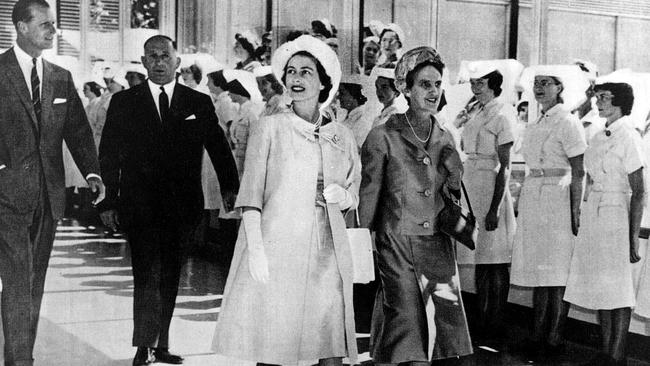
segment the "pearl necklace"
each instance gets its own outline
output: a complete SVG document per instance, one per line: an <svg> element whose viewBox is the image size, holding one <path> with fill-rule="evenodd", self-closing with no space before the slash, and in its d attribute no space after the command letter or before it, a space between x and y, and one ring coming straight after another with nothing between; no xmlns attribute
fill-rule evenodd
<svg viewBox="0 0 650 366"><path fill-rule="evenodd" d="M419 137L416 133L413 126L410 121L407 114L406 113L404 114L407 122L410 128L417 140L424 144L426 144L429 140L431 136L432 129L432 125L433 125L430 120L429 123L430 121L429 131L426 138L424 140L420 138Z"/></svg>

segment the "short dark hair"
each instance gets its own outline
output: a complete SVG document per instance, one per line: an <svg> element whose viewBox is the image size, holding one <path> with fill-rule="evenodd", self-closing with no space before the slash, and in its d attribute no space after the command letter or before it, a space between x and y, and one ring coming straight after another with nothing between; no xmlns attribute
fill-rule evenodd
<svg viewBox="0 0 650 366"><path fill-rule="evenodd" d="M316 65L317 70L320 82L325 87L320 92L318 100L319 103L323 103L329 98L329 93L333 87L331 79L318 59L310 53L306 51L300 51L293 54L289 59L284 67L282 79L282 83L286 86L286 73L288 62L291 59L296 56L304 56L312 59Z"/></svg>
<svg viewBox="0 0 650 366"><path fill-rule="evenodd" d="M185 70L189 70L189 72L193 74L192 75L193 79L195 80L197 84L201 82L202 78L202 72L200 68L195 64L191 64L190 66L186 67L184 67L181 71Z"/></svg>
<svg viewBox="0 0 650 366"><path fill-rule="evenodd" d="M97 83L93 81L92 81L84 83L84 86L88 86L91 92L94 94L98 97L101 95L101 86Z"/></svg>
<svg viewBox="0 0 650 366"><path fill-rule="evenodd" d="M363 105L367 100L367 98L363 95L362 90L362 86L358 84L352 83L346 83L342 82L344 83L340 83L339 90L342 88L346 90L355 99L359 105Z"/></svg>
<svg viewBox="0 0 650 366"><path fill-rule="evenodd" d="M263 80L270 83L272 89L275 93L276 94L280 95L284 93L284 90L282 85L272 73L261 77L259 78Z"/></svg>
<svg viewBox="0 0 650 366"><path fill-rule="evenodd" d="M45 0L19 0L14 6L12 12L12 21L15 27L19 21L28 22L33 19L32 7L40 7L49 9L50 7L49 3Z"/></svg>
<svg viewBox="0 0 650 366"><path fill-rule="evenodd" d="M216 86L226 91L228 82L226 80L223 74L223 70L220 70L207 74L207 76L214 84Z"/></svg>
<svg viewBox="0 0 650 366"><path fill-rule="evenodd" d="M169 37L165 35L158 34L151 37L146 40L143 47L146 48L149 43L155 41L161 40L168 41L172 46L175 51L176 49L176 42Z"/></svg>
<svg viewBox="0 0 650 366"><path fill-rule="evenodd" d="M389 82L389 87L398 95L400 94L399 90L396 88L395 84L395 80L393 79L382 76L378 76L377 79L378 81L381 77L381 79L388 80Z"/></svg>
<svg viewBox="0 0 650 366"><path fill-rule="evenodd" d="M289 42L294 40L298 38L303 35L307 34L309 33L303 30L291 30L286 36L286 42Z"/></svg>
<svg viewBox="0 0 650 366"><path fill-rule="evenodd" d="M385 30L384 28L380 34L380 36L379 38L381 43L381 39L382 39L384 34L389 31L395 33L395 35L400 45L400 49L403 46L402 41L397 33L393 29L385 28Z"/></svg>
<svg viewBox="0 0 650 366"><path fill-rule="evenodd" d="M312 22L311 20L312 31L316 34L322 35L325 38L331 38L337 36L333 33L334 31L334 27L330 24L332 28L332 32L330 32L322 21L318 20L313 20Z"/></svg>
<svg viewBox="0 0 650 366"><path fill-rule="evenodd" d="M480 79L487 79L488 88L494 92L495 97L499 97L502 92L503 75L497 70L495 70L485 75Z"/></svg>
<svg viewBox="0 0 650 366"><path fill-rule="evenodd" d="M249 58L252 58L259 61L260 57L264 52L264 51L263 47L254 48L256 47L251 43L249 41L246 37L239 33L235 33L235 39L249 54Z"/></svg>
<svg viewBox="0 0 650 366"><path fill-rule="evenodd" d="M600 84L596 84L594 88L595 92L602 91L609 91L613 94L612 105L615 106L620 107L623 115L630 115L634 102L634 95L632 86L626 83L604 83Z"/></svg>
<svg viewBox="0 0 650 366"><path fill-rule="evenodd" d="M147 76L146 75L141 73L142 72L134 71L127 71L126 76L130 75L128 74L135 75L139 79L144 82L145 81Z"/></svg>
<svg viewBox="0 0 650 366"><path fill-rule="evenodd" d="M415 79L415 75L416 76L418 72L427 66L432 66L439 72L442 77L443 74L444 64L441 59L435 60L437 61L428 60L417 65L413 69L407 73L405 80L407 89L412 89Z"/></svg>

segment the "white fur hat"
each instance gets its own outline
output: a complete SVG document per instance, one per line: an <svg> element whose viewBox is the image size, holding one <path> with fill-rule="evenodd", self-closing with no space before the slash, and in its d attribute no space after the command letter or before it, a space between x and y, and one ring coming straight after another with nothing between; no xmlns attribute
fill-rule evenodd
<svg viewBox="0 0 650 366"><path fill-rule="evenodd" d="M301 51L305 51L309 53L317 59L323 67L328 76L331 78L332 88L326 101L320 105L321 111L330 104L334 98L338 89L341 77L341 67L336 53L324 42L310 35L303 35L292 41L282 44L274 53L272 59L272 66L274 74L278 80L282 80L285 68L288 62L293 55Z"/></svg>

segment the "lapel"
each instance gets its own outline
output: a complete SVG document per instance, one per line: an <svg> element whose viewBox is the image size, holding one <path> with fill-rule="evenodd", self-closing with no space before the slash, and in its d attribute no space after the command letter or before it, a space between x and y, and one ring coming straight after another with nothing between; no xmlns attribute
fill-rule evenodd
<svg viewBox="0 0 650 366"><path fill-rule="evenodd" d="M413 147L417 150L421 152L426 152L422 143L416 139L413 132L406 119L405 114L395 114L394 127L395 128L400 130L401 137Z"/></svg>
<svg viewBox="0 0 650 366"><path fill-rule="evenodd" d="M400 131L400 135L407 143L420 152L426 154L432 162L437 161L437 157L445 130L434 116L431 116L433 125L432 126L431 136L425 147L420 141L418 141L415 137L405 118L404 114L395 114L393 118L388 122L389 127Z"/></svg>
<svg viewBox="0 0 650 366"><path fill-rule="evenodd" d="M179 117L185 117L187 116L182 116L183 112L184 112L182 108L182 103L185 99L185 89L177 82L174 87L172 98L171 100L169 114L170 122L176 121Z"/></svg>
<svg viewBox="0 0 650 366"><path fill-rule="evenodd" d="M438 155L441 149L440 144L446 143L443 139L445 131L444 127L440 123L434 116L431 117L433 123L432 128L431 137L427 146L427 153L432 160L432 161L437 162L438 160Z"/></svg>
<svg viewBox="0 0 650 366"><path fill-rule="evenodd" d="M162 122L152 94L147 81L143 82L135 92L137 97L136 104L138 99L142 102L143 114L150 117L144 119L149 126L150 129L161 130Z"/></svg>
<svg viewBox="0 0 650 366"><path fill-rule="evenodd" d="M35 115L30 94L23 75L12 47L6 54L6 63L4 69L5 74L14 87L21 101L32 121L32 128L34 128L36 133L38 130L38 122Z"/></svg>
<svg viewBox="0 0 650 366"><path fill-rule="evenodd" d="M44 129L49 122L54 122L51 118L53 102L54 80L56 80L56 76L54 73L54 69L50 63L43 59L43 80L41 83L41 102L42 114L41 129ZM68 101L69 104L72 101Z"/></svg>

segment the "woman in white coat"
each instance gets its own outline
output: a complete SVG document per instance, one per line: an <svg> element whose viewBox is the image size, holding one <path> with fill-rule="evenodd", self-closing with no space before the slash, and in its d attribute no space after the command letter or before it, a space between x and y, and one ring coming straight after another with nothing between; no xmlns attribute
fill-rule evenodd
<svg viewBox="0 0 650 366"><path fill-rule="evenodd" d="M357 208L360 177L360 164L355 141L350 130L335 121L327 121L321 112L334 98L341 76L340 65L334 52L324 43L311 36L306 35L283 45L274 53L272 64L276 76L284 83L293 102L290 111L262 118L253 128L249 140L243 177L236 205L243 210L243 220L224 293L224 298L215 332L214 349L218 354L265 364L293 364L305 360L318 360L319 365L342 365L342 357L349 357L351 365L356 361L357 353L352 302L352 264L342 211Z"/></svg>
<svg viewBox="0 0 650 366"><path fill-rule="evenodd" d="M644 159L641 138L629 117L634 101L632 87L625 83L603 83L594 87L600 117L607 119L604 128L594 134L585 153L585 165L588 176L585 200L581 218L582 224L572 259L565 300L581 307L598 311L601 329L602 355L592 364L626 365L625 347L632 309L635 305L634 283L631 263L639 262L639 235L644 203Z"/></svg>

